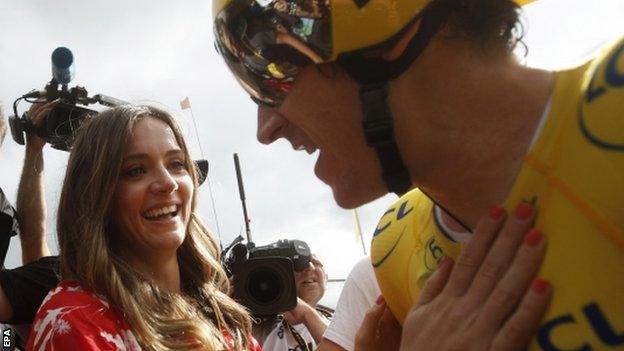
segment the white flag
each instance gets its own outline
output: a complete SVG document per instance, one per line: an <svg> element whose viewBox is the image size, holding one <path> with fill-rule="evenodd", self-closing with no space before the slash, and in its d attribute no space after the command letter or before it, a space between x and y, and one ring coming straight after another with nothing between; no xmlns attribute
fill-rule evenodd
<svg viewBox="0 0 624 351"><path fill-rule="evenodd" d="M353 218L354 226L355 239L356 243L361 241L363 240L360 222L358 214L357 209L352 209Z"/></svg>

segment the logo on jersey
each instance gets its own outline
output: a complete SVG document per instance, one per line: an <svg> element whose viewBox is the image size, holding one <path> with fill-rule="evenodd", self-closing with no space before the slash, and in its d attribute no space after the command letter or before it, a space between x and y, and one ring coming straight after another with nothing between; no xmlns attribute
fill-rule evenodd
<svg viewBox="0 0 624 351"><path fill-rule="evenodd" d="M584 351L599 350L615 350L624 345L624 331L616 329L613 317L617 320L618 318L617 312L604 310L597 302L593 301L582 307L582 311L576 311L555 317L547 321L540 327L536 336L537 342L542 350L549 351L574 350ZM564 349L565 337L572 335L584 335L583 330L587 330L589 326L591 329L591 333L597 337L599 344L592 344L592 340L580 341L572 349L569 344Z"/></svg>
<svg viewBox="0 0 624 351"><path fill-rule="evenodd" d="M624 151L624 41L620 41L599 64L594 70L585 90L585 94L581 100L578 111L579 119L579 126L584 136L595 146L613 151Z"/></svg>
<svg viewBox="0 0 624 351"><path fill-rule="evenodd" d="M373 237L373 241L371 249L372 266L377 267L384 263L392 254L397 247L407 228L407 224L405 220L414 208L409 205L409 200L403 200L397 208L393 206L385 212L375 230Z"/></svg>
<svg viewBox="0 0 624 351"><path fill-rule="evenodd" d="M436 242L433 234L430 239L427 241L424 259L424 265L429 271L434 272L437 268L439 261L444 257L444 252L442 248Z"/></svg>

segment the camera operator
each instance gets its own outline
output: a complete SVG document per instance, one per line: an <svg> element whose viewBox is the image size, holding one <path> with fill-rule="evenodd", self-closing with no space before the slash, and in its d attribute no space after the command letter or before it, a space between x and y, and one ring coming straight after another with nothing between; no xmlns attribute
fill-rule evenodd
<svg viewBox="0 0 624 351"><path fill-rule="evenodd" d="M263 322L254 327L254 335L265 350L285 351L294 350L298 351L309 350L314 350L320 342L332 316L332 311L318 304L325 292L327 277L322 264L316 255L312 255L308 268L300 272L295 272L295 280L298 298L297 306L276 319Z"/></svg>
<svg viewBox="0 0 624 351"><path fill-rule="evenodd" d="M19 225L19 235L22 251L22 262L24 266L9 270L5 269L0 270L0 322L15 325L30 324L45 295L59 282L55 272L58 258L51 255L45 239L46 229L46 206L44 194L43 172L44 168L43 155L44 140L38 136L27 133L24 163L17 196L17 213L14 217ZM34 125L40 125L55 103L39 104L32 105L28 113ZM0 110L0 143L6 133L6 121ZM26 340L27 328L17 328L18 333ZM1 199L3 210L8 204L2 195Z"/></svg>

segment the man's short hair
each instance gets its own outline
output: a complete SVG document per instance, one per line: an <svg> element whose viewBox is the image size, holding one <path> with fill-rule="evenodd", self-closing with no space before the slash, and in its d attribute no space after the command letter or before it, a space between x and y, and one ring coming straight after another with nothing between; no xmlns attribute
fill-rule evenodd
<svg viewBox="0 0 624 351"><path fill-rule="evenodd" d="M473 40L479 44L499 46L511 52L517 44L521 42L524 32L522 24L519 20L521 8L514 0L433 0L428 6L434 12L444 13L451 28L456 35L463 36Z"/></svg>

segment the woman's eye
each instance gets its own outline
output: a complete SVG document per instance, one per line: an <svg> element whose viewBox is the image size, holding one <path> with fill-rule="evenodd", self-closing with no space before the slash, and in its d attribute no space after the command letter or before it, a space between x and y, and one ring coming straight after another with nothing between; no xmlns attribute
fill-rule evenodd
<svg viewBox="0 0 624 351"><path fill-rule="evenodd" d="M134 167L132 168L131 168L124 173L125 176L132 177L136 177L146 172L145 171L142 167Z"/></svg>
<svg viewBox="0 0 624 351"><path fill-rule="evenodd" d="M181 171L186 170L186 166L185 163L179 160L177 160L172 162L170 167L174 170L177 171Z"/></svg>

